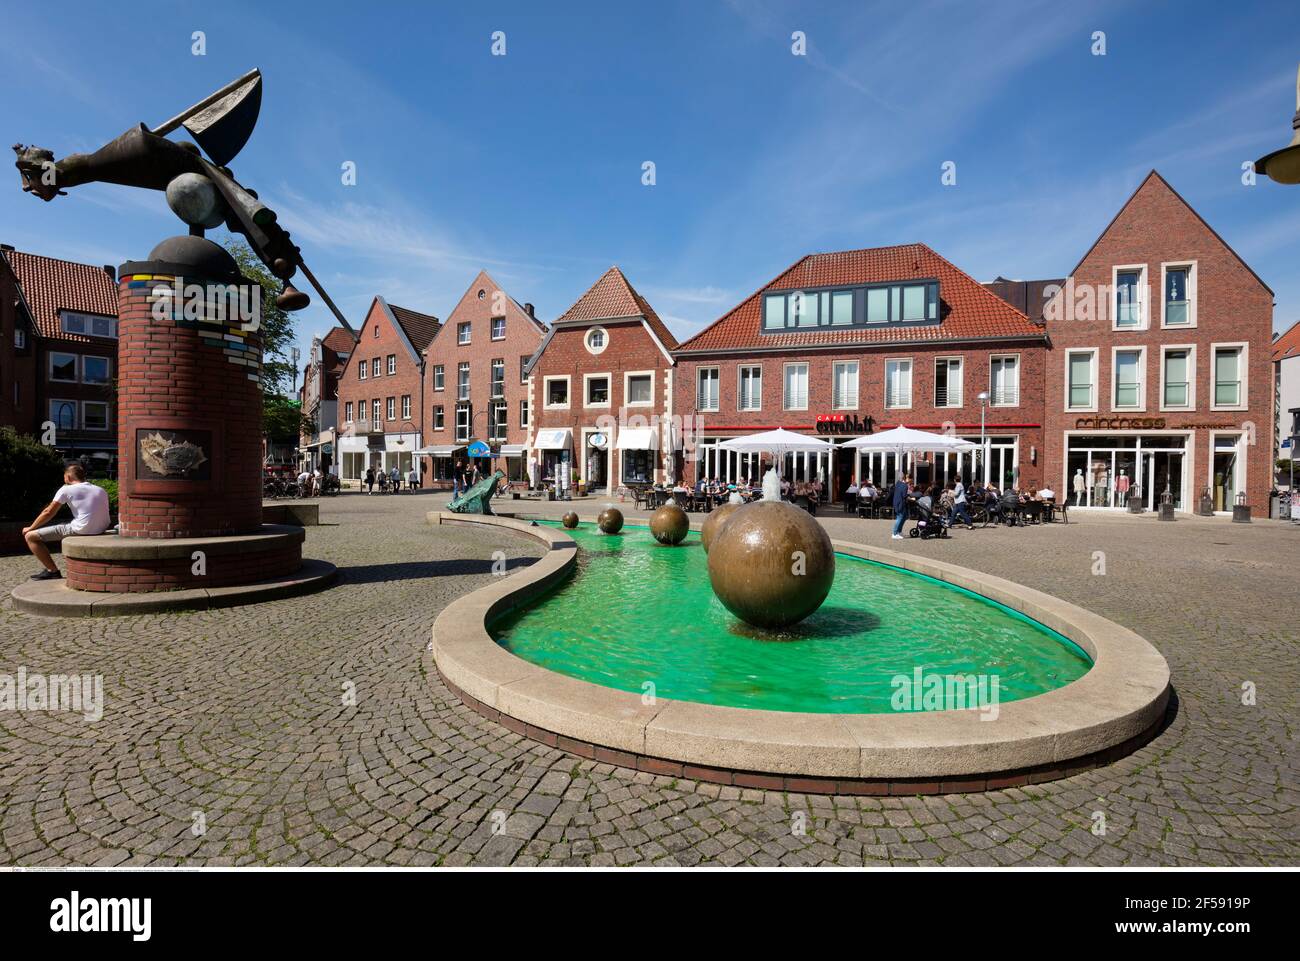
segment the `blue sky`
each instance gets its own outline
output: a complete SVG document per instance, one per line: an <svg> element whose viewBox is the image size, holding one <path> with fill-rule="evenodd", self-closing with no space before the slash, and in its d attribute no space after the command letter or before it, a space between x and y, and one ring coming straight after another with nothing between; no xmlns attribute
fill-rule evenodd
<svg viewBox="0 0 1300 961"><path fill-rule="evenodd" d="M232 168L278 211L316 273L355 323L373 296L445 317L480 267L547 320L565 310L609 265L617 262L681 338L695 333L804 253L923 241L978 278L1059 276L1070 270L1149 169L1157 167L1275 290L1277 328L1300 319L1300 188L1241 184L1241 164L1287 142L1300 54L1300 3L837 2L708 2L462 3L69 3L57 18L2 0L0 54L5 143L34 143L64 154L97 147L137 122L157 123L254 65L265 73L265 95L260 125ZM0 196L0 241L48 255L111 265L143 256L163 237L183 231L159 194L91 184L45 205L20 191L14 170ZM318 301L299 315L303 346L332 323ZM506 57L491 56L491 34L506 34ZM791 55L791 33L807 36L807 56ZM941 185L943 162L956 163L957 186ZM206 33L206 56L191 54L191 33ZM357 185L341 184L343 162L356 162ZM1106 56L1091 54L1093 31L1106 33ZM644 161L656 164L656 185L641 185Z"/></svg>

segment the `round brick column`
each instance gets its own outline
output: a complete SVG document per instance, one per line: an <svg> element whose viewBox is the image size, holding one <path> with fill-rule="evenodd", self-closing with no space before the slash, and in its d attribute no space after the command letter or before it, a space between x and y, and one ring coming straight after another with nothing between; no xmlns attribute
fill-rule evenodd
<svg viewBox="0 0 1300 961"><path fill-rule="evenodd" d="M118 368L119 536L139 538L207 537L254 532L262 526L262 424L260 287L239 274L230 254L210 241L196 237L176 237L156 247L148 261L124 263L119 272Z"/></svg>

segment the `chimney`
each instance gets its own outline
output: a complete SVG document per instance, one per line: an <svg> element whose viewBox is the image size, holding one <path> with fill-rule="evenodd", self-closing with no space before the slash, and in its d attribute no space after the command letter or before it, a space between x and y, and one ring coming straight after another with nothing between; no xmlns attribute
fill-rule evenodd
<svg viewBox="0 0 1300 961"><path fill-rule="evenodd" d="M15 250L14 246L6 243L0 243L0 251L7 252L12 252Z"/></svg>
<svg viewBox="0 0 1300 961"><path fill-rule="evenodd" d="M116 272L115 268L111 265L103 265L103 271L107 274L110 279L116 280Z"/></svg>
<svg viewBox="0 0 1300 961"><path fill-rule="evenodd" d="M533 303L524 303L524 310L530 317L535 319L535 309Z"/></svg>

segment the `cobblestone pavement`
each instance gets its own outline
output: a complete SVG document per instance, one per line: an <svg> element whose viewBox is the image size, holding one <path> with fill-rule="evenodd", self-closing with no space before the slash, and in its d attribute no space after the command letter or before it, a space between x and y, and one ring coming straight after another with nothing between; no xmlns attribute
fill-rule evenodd
<svg viewBox="0 0 1300 961"><path fill-rule="evenodd" d="M888 522L822 516L834 536L941 557L1046 590L1128 625L1152 641L1169 660L1177 693L1177 716L1151 744L1114 765L1058 782L1002 792L922 798L831 798L728 788L636 773L584 760L521 738L464 708L429 671L429 625L448 600L488 582L494 549L521 565L539 548L508 532L426 527L423 516L445 496L345 496L321 502L324 526L308 529L306 553L340 565L343 582L326 593L243 608L80 621L33 617L0 607L0 672L102 673L106 708L97 723L60 713L0 712L0 863L30 865L304 864L481 865L809 865L1227 865L1300 863L1296 737L1298 654L1293 604L1300 591L1300 531L1276 523L1088 517L1064 527L958 532L948 542L888 542ZM31 558L0 558L0 587L5 593L34 570ZM1255 706L1241 704L1246 682L1258 688ZM1091 832L1098 810L1105 815L1105 836ZM603 502L590 498L576 509L593 515ZM526 509L559 514L562 505L527 505Z"/></svg>

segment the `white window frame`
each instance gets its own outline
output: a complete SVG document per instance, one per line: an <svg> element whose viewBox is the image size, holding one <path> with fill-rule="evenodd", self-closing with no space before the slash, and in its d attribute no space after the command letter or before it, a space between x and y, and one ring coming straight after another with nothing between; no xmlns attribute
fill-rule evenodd
<svg viewBox="0 0 1300 961"><path fill-rule="evenodd" d="M1063 390L1063 409L1067 412L1098 413L1099 393L1098 373L1099 361L1099 348L1069 348L1064 351ZM1090 354L1090 392L1091 402L1086 406L1075 406L1071 404L1070 364L1071 356L1080 354Z"/></svg>
<svg viewBox="0 0 1300 961"><path fill-rule="evenodd" d="M860 397L861 377L861 360L841 360L832 362L831 399L831 410L854 410L858 409ZM853 373L852 379L853 403L839 405L835 404L836 396L836 387L838 380L838 368L852 365Z"/></svg>
<svg viewBox="0 0 1300 961"><path fill-rule="evenodd" d="M372 428L376 428L382 426L382 421L380 417L380 406L381 402L379 398L374 398L371 402L371 422Z"/></svg>
<svg viewBox="0 0 1300 961"><path fill-rule="evenodd" d="M1249 367L1249 343L1245 341L1238 342L1215 342L1210 345L1210 368L1209 373L1210 409L1218 411L1243 411L1249 409L1248 377ZM1216 359L1218 350L1239 348L1240 403L1235 405L1219 405L1216 401L1217 389Z"/></svg>
<svg viewBox="0 0 1300 961"><path fill-rule="evenodd" d="M469 402L472 391L472 368L468 361L458 362L457 371L457 403ZM462 372L467 375L464 387L464 392L462 395L461 374Z"/></svg>
<svg viewBox="0 0 1300 961"><path fill-rule="evenodd" d="M435 405L433 409L433 429L436 431L445 431L445 405Z"/></svg>
<svg viewBox="0 0 1300 961"><path fill-rule="evenodd" d="M396 354L389 354L386 359L387 375L396 375Z"/></svg>
<svg viewBox="0 0 1300 961"><path fill-rule="evenodd" d="M403 420L410 420L412 411L412 398L410 394L401 396L401 407Z"/></svg>
<svg viewBox="0 0 1300 961"><path fill-rule="evenodd" d="M57 430L78 430L80 413L78 401L70 398L49 398L47 409L48 419L55 424ZM73 423L69 428L60 424L55 413L56 407L61 407L67 405L71 406Z"/></svg>
<svg viewBox="0 0 1300 961"><path fill-rule="evenodd" d="M959 409L963 407L965 397L964 390L965 358L961 355L943 355L934 358L935 367L932 388L934 405L935 409ZM959 373L958 404L951 403L952 391L950 382L948 386L948 402L940 405L937 398L937 372L940 364L948 365L953 360L958 362Z"/></svg>
<svg viewBox="0 0 1300 961"><path fill-rule="evenodd" d="M354 423L353 419L354 401L347 401L345 404L345 423Z"/></svg>
<svg viewBox="0 0 1300 961"><path fill-rule="evenodd" d="M763 366L759 364L738 364L737 369L737 410L744 412L754 412L762 410L763 381ZM743 387L743 373L747 370L757 370L758 389L757 394L757 406L744 407L745 393Z"/></svg>
<svg viewBox="0 0 1300 961"><path fill-rule="evenodd" d="M572 397L571 392L571 375L551 375L543 377L543 384L542 397L544 410L565 410L570 409ZM565 384L566 400L561 404L550 404L550 392L549 388L551 383L561 381Z"/></svg>
<svg viewBox="0 0 1300 961"><path fill-rule="evenodd" d="M52 383L79 383L81 367L79 354L63 351L51 351L48 355L48 365L47 372L48 380ZM71 358L73 362L73 375L71 379L54 377L55 357Z"/></svg>
<svg viewBox="0 0 1300 961"><path fill-rule="evenodd" d="M1147 264L1129 264L1112 266L1112 284L1109 296L1109 305L1111 312L1111 331L1118 332L1146 331L1150 328L1151 291L1149 281ZM1134 326L1119 325L1118 273L1139 271L1139 294L1142 298L1138 324Z"/></svg>
<svg viewBox="0 0 1300 961"><path fill-rule="evenodd" d="M471 405L467 402L457 402L455 409L454 437L457 442L462 443L469 440L473 432L473 413ZM463 410L466 414L464 429L463 435L460 415Z"/></svg>
<svg viewBox="0 0 1300 961"><path fill-rule="evenodd" d="M385 421L394 421L396 418L396 396L390 396L385 399Z"/></svg>
<svg viewBox="0 0 1300 961"><path fill-rule="evenodd" d="M457 323L457 345L462 346L469 345L472 341L472 322L466 321Z"/></svg>
<svg viewBox="0 0 1300 961"><path fill-rule="evenodd" d="M502 341L506 339L506 319L503 315L490 318L490 339L493 341ZM497 327L498 321L500 324L500 334L497 333Z"/></svg>
<svg viewBox="0 0 1300 961"><path fill-rule="evenodd" d="M445 390L445 364L434 365L433 372L433 390L437 393Z"/></svg>
<svg viewBox="0 0 1300 961"><path fill-rule="evenodd" d="M628 371L624 373L623 396L623 406L630 408L649 408L655 406L656 386L654 369L646 370ZM633 377L641 377L650 376L650 400L643 402L631 402L630 397L630 382Z"/></svg>
<svg viewBox="0 0 1300 961"><path fill-rule="evenodd" d="M370 363L368 359L360 359L358 370L358 380L363 381L367 380L368 378L369 365Z"/></svg>
<svg viewBox="0 0 1300 961"><path fill-rule="evenodd" d="M529 401L526 397L520 399L519 414L520 425L521 429L530 427L529 408Z"/></svg>
<svg viewBox="0 0 1300 961"><path fill-rule="evenodd" d="M377 378L382 375L381 360L378 356L372 359L372 378Z"/></svg>
<svg viewBox="0 0 1300 961"><path fill-rule="evenodd" d="M1196 369L1197 353L1195 344L1161 344L1160 348L1159 403L1157 408L1161 411L1192 411L1196 409ZM1188 352L1187 366L1188 370L1188 386L1187 393L1188 401L1187 405L1173 406L1165 404L1166 371L1165 354L1173 350L1184 350Z"/></svg>
<svg viewBox="0 0 1300 961"><path fill-rule="evenodd" d="M710 366L701 366L696 369L696 406L698 411L705 412L716 412L720 410L721 393L720 389L721 383L720 366L714 365ZM717 399L715 404L706 407L701 405L701 374L710 372L714 375L713 380L717 387Z"/></svg>
<svg viewBox="0 0 1300 961"><path fill-rule="evenodd" d="M489 420L488 429L489 439L498 442L504 442L508 436L509 403L503 397L494 399L489 402L488 415ZM500 417L494 420L496 413L500 412Z"/></svg>
<svg viewBox="0 0 1300 961"><path fill-rule="evenodd" d="M583 407L589 409L608 409L612 407L613 383L611 372L583 373ZM607 399L604 403L593 403L589 401L589 387L592 380L605 378Z"/></svg>
<svg viewBox="0 0 1300 961"><path fill-rule="evenodd" d="M1147 408L1147 351L1145 346L1131 345L1112 345L1109 409L1116 412L1145 412ZM1120 406L1116 403L1118 383L1118 370L1117 359L1120 352L1136 352L1138 356L1138 406Z"/></svg>
<svg viewBox="0 0 1300 961"><path fill-rule="evenodd" d="M493 358L489 364L489 397L494 400L503 399L506 393L505 388L506 379L505 370L505 358ZM501 371L501 377L499 381L500 391L497 393L496 386L498 382L495 376L498 365Z"/></svg>
<svg viewBox="0 0 1300 961"><path fill-rule="evenodd" d="M20 327L15 327L14 334L14 343L15 349L21 350L26 348L26 330Z"/></svg>
<svg viewBox="0 0 1300 961"><path fill-rule="evenodd" d="M1198 260L1182 260L1184 261L1161 262L1160 303L1160 325L1162 329L1191 329L1197 327L1197 288ZM1169 269L1178 269L1185 267L1188 271L1187 295L1188 299L1188 321L1182 324L1169 324L1166 320L1166 301L1165 297L1166 285L1166 275Z"/></svg>
<svg viewBox="0 0 1300 961"><path fill-rule="evenodd" d="M602 326L595 326L590 328L584 333L583 338L584 347L591 355L598 355L604 352L609 346L610 338L607 329ZM593 346L591 342L592 336L597 333L601 334L602 340L600 346Z"/></svg>
<svg viewBox="0 0 1300 961"><path fill-rule="evenodd" d="M788 411L802 411L808 409L810 386L810 371L808 362L784 362L782 368L782 409ZM788 389L788 372L793 368L802 368L805 382L805 393L803 405L799 406L791 405Z"/></svg>
<svg viewBox="0 0 1300 961"><path fill-rule="evenodd" d="M915 365L913 357L906 357L884 358L885 370L883 389L883 397L884 409L891 410L912 410L915 379ZM901 364L906 362L908 371L907 386L907 403L894 405L889 404L889 372L891 364Z"/></svg>
<svg viewBox="0 0 1300 961"><path fill-rule="evenodd" d="M110 406L107 401L83 400L78 415L80 419L82 431L107 432L112 428ZM101 428L88 426L88 420L86 416L86 409L92 406L99 406L104 408L104 422L105 426Z"/></svg>
<svg viewBox="0 0 1300 961"><path fill-rule="evenodd" d="M990 354L988 361L988 380L989 408L1016 408L1020 407L1023 360L1021 353L1016 352ZM994 360L1014 359L1016 372L1015 403L997 403L993 379Z"/></svg>

